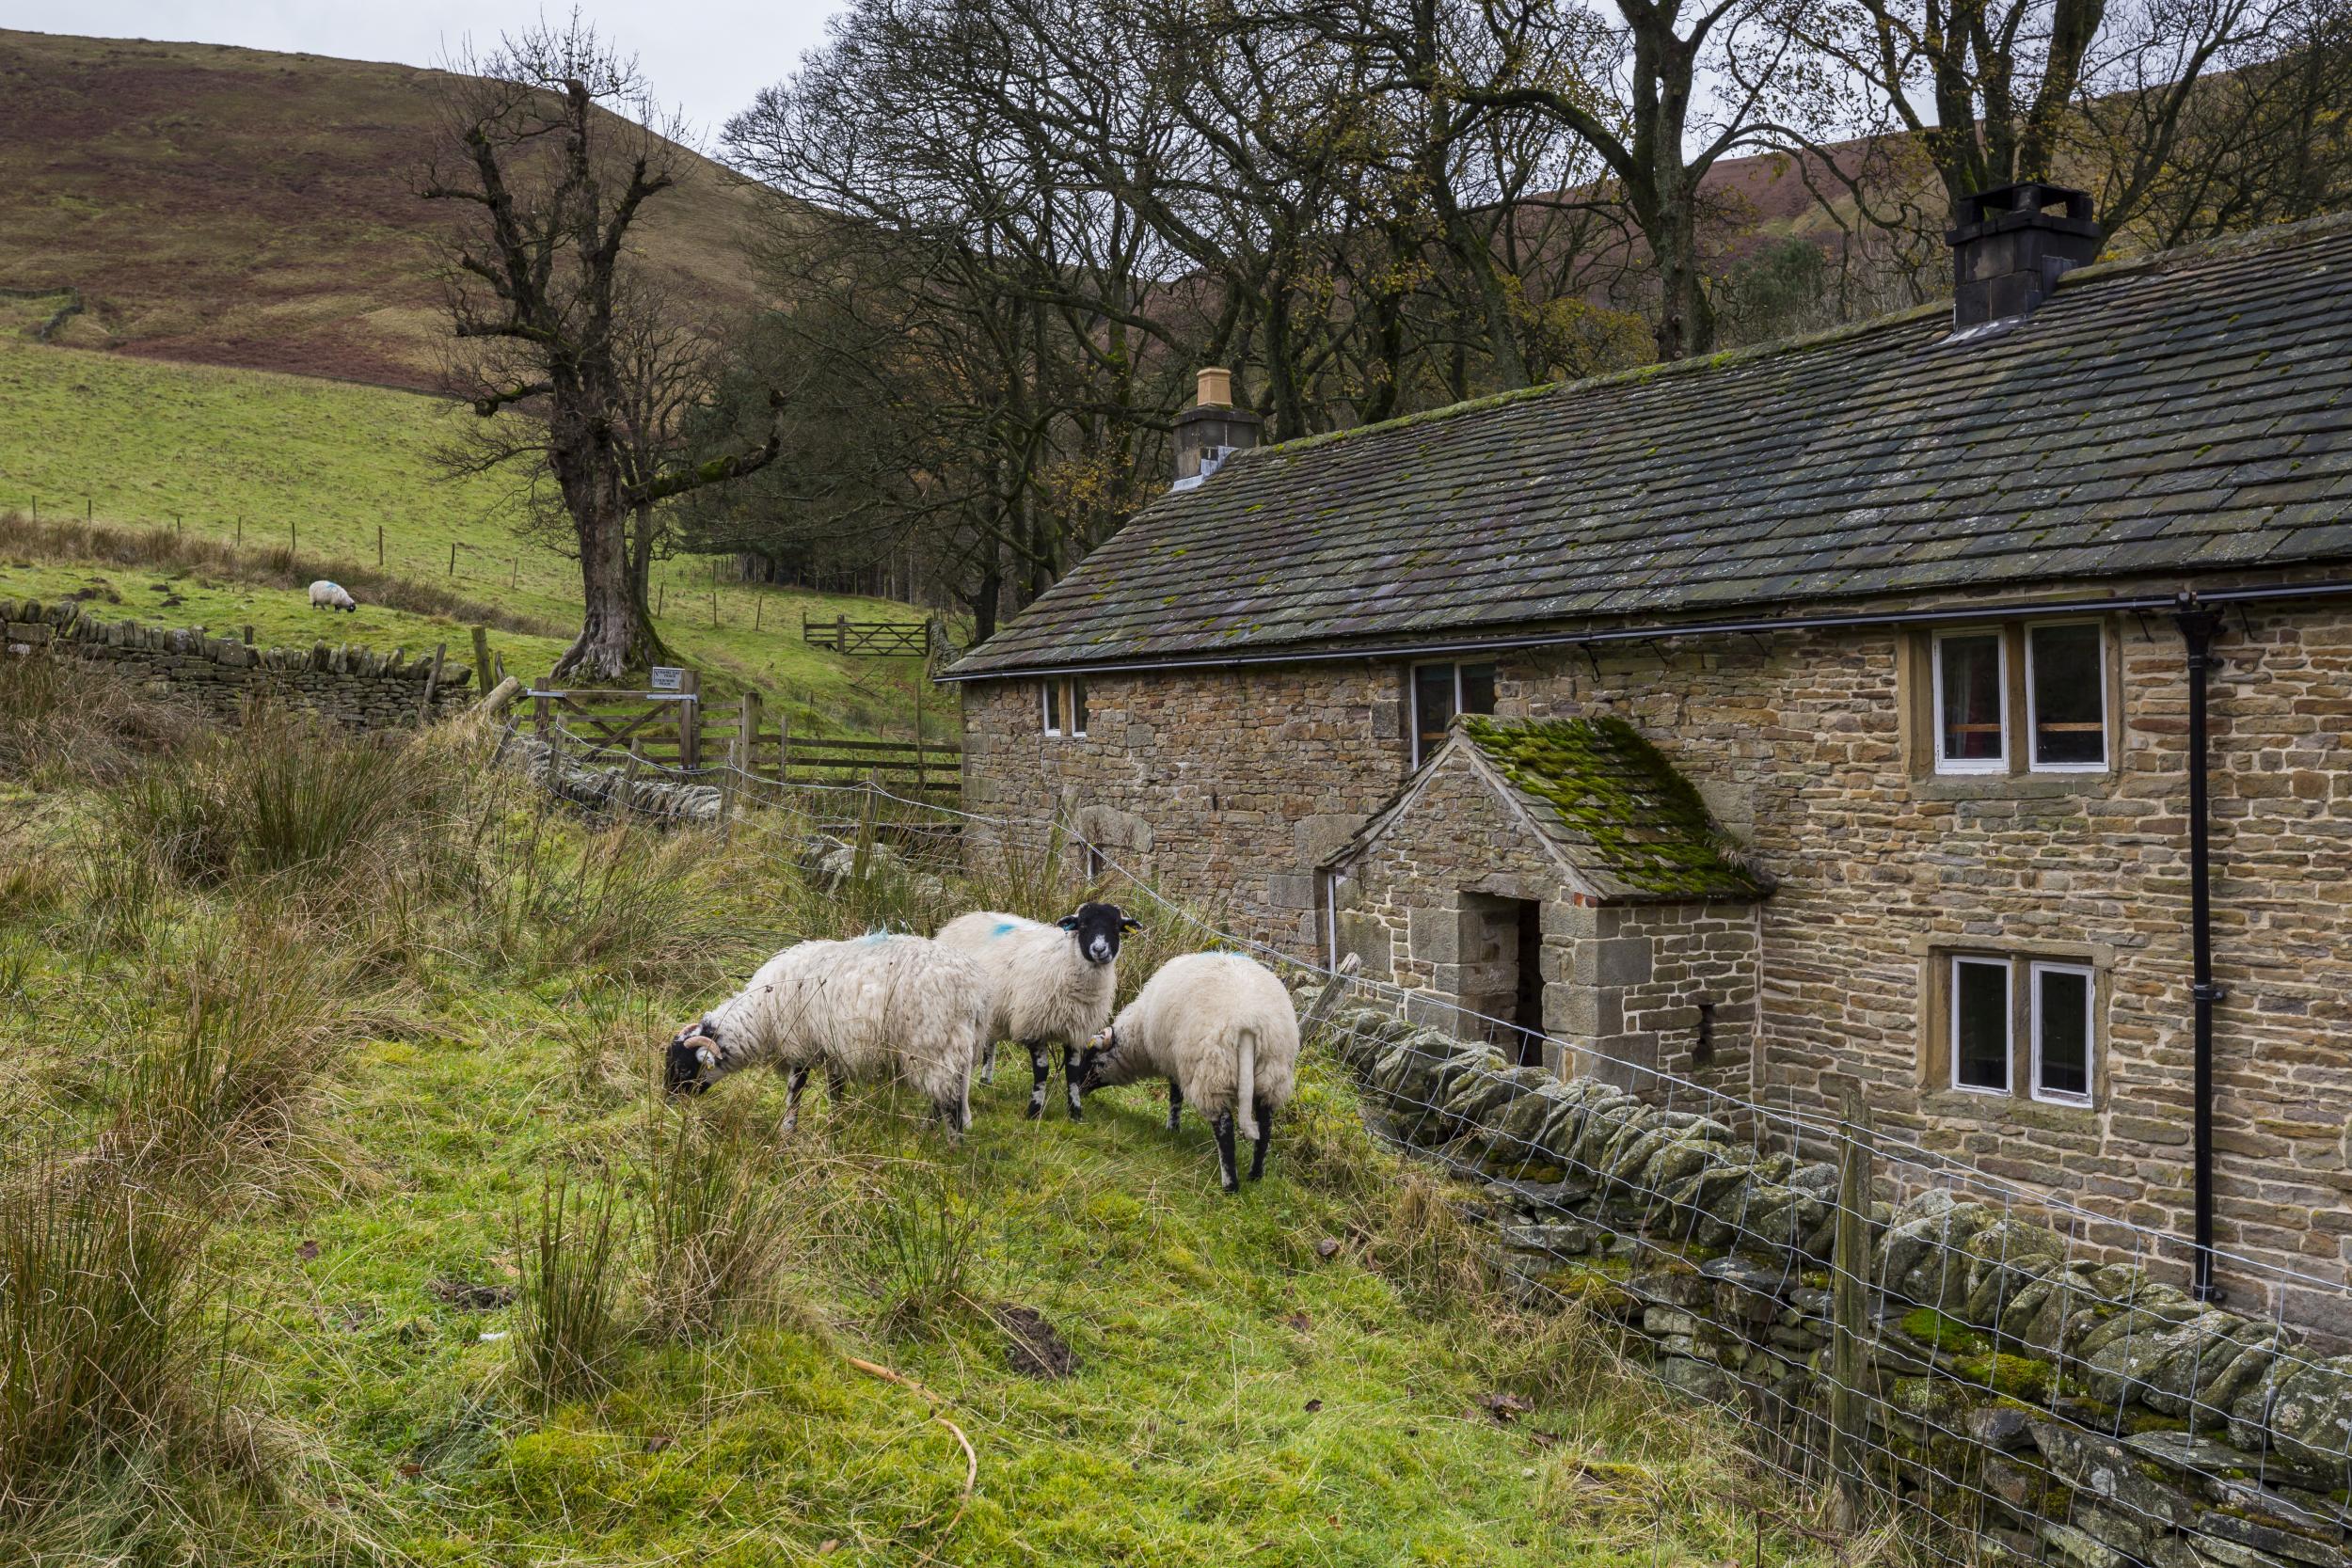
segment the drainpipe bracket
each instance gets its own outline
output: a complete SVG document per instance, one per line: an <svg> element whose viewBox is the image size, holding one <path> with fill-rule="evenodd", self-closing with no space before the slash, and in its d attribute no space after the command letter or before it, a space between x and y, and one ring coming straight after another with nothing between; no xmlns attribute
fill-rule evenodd
<svg viewBox="0 0 2352 1568"><path fill-rule="evenodd" d="M2226 987L2214 983L2209 982L2192 985L2192 998L2201 1003L2217 1003L2227 999L2229 992Z"/></svg>

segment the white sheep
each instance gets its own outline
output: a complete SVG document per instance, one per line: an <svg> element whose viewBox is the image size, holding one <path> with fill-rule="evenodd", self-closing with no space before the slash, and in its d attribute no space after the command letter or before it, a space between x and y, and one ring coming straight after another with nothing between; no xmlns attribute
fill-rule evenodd
<svg viewBox="0 0 2352 1568"><path fill-rule="evenodd" d="M1081 1093L1156 1076L1169 1082L1168 1126L1175 1132L1185 1101L1210 1116L1218 1148L1220 1178L1226 1193L1237 1192L1235 1128L1253 1144L1249 1180L1262 1179L1273 1117L1293 1095L1299 1037L1296 1015L1288 991L1272 971L1235 953L1199 953L1173 958L1154 974L1115 1021L1089 1043L1078 1065Z"/></svg>
<svg viewBox="0 0 2352 1568"><path fill-rule="evenodd" d="M823 1065L836 1101L847 1081L900 1077L927 1096L953 1133L970 1125L969 1081L989 1019L989 975L977 960L919 935L878 933L844 942L812 941L786 949L764 964L741 991L676 1034L668 1047L666 1080L672 1093L700 1093L731 1072L767 1061L789 1075L787 1131L796 1123L801 1094L813 1066Z"/></svg>
<svg viewBox="0 0 2352 1568"><path fill-rule="evenodd" d="M1029 1052L1033 1079L1027 1116L1034 1119L1043 1114L1048 1076L1047 1046L1060 1043L1068 1110L1073 1121L1083 1116L1074 1062L1083 1045L1109 1021L1117 988L1116 962L1122 936L1138 926L1116 905L1089 901L1053 926L997 911L977 911L955 918L937 931L936 940L976 957L991 974L993 1014L981 1061L981 1082L992 1083L997 1040L1020 1041Z"/></svg>
<svg viewBox="0 0 2352 1568"><path fill-rule="evenodd" d="M356 613L357 604L351 594L338 584L326 579L319 579L310 585L309 594L311 606L315 609L340 610Z"/></svg>

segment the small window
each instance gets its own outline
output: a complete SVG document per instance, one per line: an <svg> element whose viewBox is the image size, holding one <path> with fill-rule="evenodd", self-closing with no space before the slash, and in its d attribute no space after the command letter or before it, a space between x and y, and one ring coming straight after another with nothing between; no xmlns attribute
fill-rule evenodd
<svg viewBox="0 0 2352 1568"><path fill-rule="evenodd" d="M2103 628L2096 622L2029 626L2026 631L2027 722L2030 738L2030 768L2046 771L2103 771L2107 766L2106 683Z"/></svg>
<svg viewBox="0 0 2352 1568"><path fill-rule="evenodd" d="M1934 691L1937 771L1954 773L2002 772L2008 768L2007 730L2004 721L2006 669L2004 640L1998 631L1943 634L1934 639Z"/></svg>
<svg viewBox="0 0 2352 1568"><path fill-rule="evenodd" d="M1041 687L1043 733L1048 736L1084 737L1087 734L1088 711L1084 679L1073 678L1047 681Z"/></svg>
<svg viewBox="0 0 2352 1568"><path fill-rule="evenodd" d="M1418 766L1443 742L1453 720L1459 714L1493 714L1495 702L1496 666L1491 662L1469 664L1439 663L1415 666L1411 673L1414 723L1413 766Z"/></svg>
<svg viewBox="0 0 2352 1568"><path fill-rule="evenodd" d="M1951 972L1951 1054L1954 1087L1965 1090L2005 1094L2010 1090L2012 1046L2010 964L2007 959L1954 958Z"/></svg>
<svg viewBox="0 0 2352 1568"><path fill-rule="evenodd" d="M2090 1103L2094 1033L2093 1014L2095 981L2092 971L2080 966L2038 962L2031 964L2032 1098L2039 1101L2083 1105Z"/></svg>

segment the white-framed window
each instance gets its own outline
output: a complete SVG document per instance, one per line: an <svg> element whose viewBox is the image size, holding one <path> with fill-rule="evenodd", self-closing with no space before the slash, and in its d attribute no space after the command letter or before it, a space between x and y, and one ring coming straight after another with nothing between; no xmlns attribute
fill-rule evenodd
<svg viewBox="0 0 2352 1568"><path fill-rule="evenodd" d="M2010 983L2011 964L2008 958L1956 955L1950 959L1948 1039L1952 1087L1963 1091L2000 1095L2010 1093L2014 1037Z"/></svg>
<svg viewBox="0 0 2352 1568"><path fill-rule="evenodd" d="M1461 713L1492 715L1495 703L1496 666L1491 662L1438 662L1414 665L1411 671L1412 765L1417 768L1443 742L1454 719Z"/></svg>
<svg viewBox="0 0 2352 1568"><path fill-rule="evenodd" d="M2007 718L2007 641L1998 627L1937 633L1931 641L1935 771L1952 774L1998 773L2010 770Z"/></svg>
<svg viewBox="0 0 2352 1568"><path fill-rule="evenodd" d="M2029 624L2025 627L2027 762L2030 770L2056 772L2103 772L2108 768L2107 662L2105 628L2097 620Z"/></svg>
<svg viewBox="0 0 2352 1568"><path fill-rule="evenodd" d="M2029 966L2029 998L2031 1036L2030 1093L2034 1101L2083 1106L2091 1103L2096 1044L2095 1009L2096 975L2089 966L2033 960Z"/></svg>
<svg viewBox="0 0 2352 1568"><path fill-rule="evenodd" d="M1081 676L1044 681L1041 687L1043 733L1048 736L1086 737L1088 732L1088 711L1085 683Z"/></svg>

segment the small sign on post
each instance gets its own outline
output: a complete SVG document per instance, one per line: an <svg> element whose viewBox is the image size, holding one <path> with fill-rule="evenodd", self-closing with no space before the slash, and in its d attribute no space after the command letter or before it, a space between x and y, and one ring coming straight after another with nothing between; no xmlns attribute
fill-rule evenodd
<svg viewBox="0 0 2352 1568"><path fill-rule="evenodd" d="M684 670L678 667L655 666L650 669L649 675L649 689L658 692L675 692L684 689Z"/></svg>

